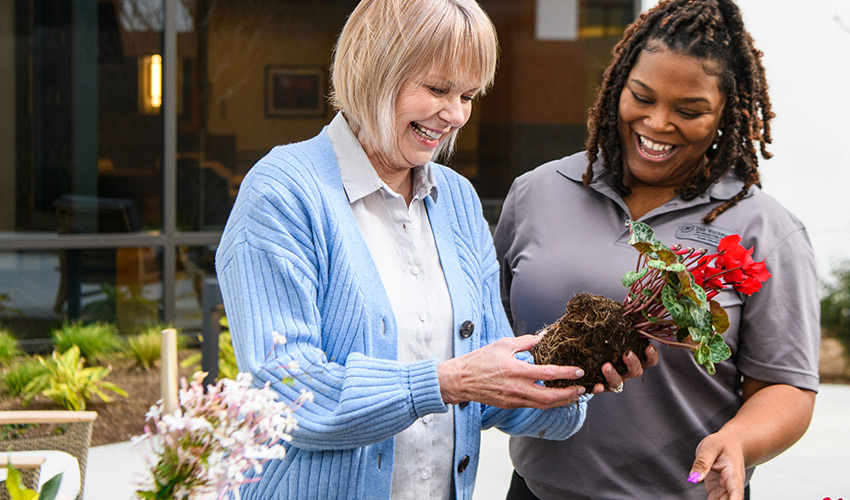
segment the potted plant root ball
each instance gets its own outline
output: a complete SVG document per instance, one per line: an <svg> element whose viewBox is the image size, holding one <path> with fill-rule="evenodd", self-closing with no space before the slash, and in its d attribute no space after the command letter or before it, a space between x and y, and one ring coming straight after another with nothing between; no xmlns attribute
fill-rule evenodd
<svg viewBox="0 0 850 500"><path fill-rule="evenodd" d="M581 384L590 392L596 383L606 383L601 370L603 363L611 362L619 374L626 374L627 368L621 357L631 350L644 362L644 350L652 339L669 346L691 349L696 362L711 374L715 373L714 363L727 359L732 353L722 337L729 325L727 313L713 298L722 290L730 288L747 295L755 293L770 276L764 261L756 262L752 259L753 249L743 249L740 236L731 234L720 241L717 253L709 254L703 249L664 245L647 224L631 221L629 244L639 252L636 269L625 274L622 280L629 292L622 303L600 295L578 294L568 301L565 314L557 321L543 330L543 339L531 350L536 364L581 366L587 374L579 380L557 380L544 382L550 387L564 387Z"/></svg>

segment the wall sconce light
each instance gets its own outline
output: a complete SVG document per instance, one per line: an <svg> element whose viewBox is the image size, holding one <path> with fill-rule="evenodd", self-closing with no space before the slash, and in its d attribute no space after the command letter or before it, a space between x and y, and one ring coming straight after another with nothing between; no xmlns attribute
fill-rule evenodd
<svg viewBox="0 0 850 500"><path fill-rule="evenodd" d="M162 104L162 57L158 54L142 57L139 61L139 104L141 112L147 114L157 114Z"/></svg>

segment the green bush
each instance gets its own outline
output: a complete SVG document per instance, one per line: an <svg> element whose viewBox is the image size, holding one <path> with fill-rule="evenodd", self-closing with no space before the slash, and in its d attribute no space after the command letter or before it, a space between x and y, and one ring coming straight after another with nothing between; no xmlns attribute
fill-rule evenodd
<svg viewBox="0 0 850 500"><path fill-rule="evenodd" d="M137 366L148 371L161 357L162 330L169 327L162 325L151 325L137 335L129 337L126 352L129 357L132 358ZM177 339L178 348L183 348L186 343L186 338L178 334Z"/></svg>
<svg viewBox="0 0 850 500"><path fill-rule="evenodd" d="M218 375L217 380L224 378L235 379L239 371L237 365L235 355L232 344L229 330L223 330L219 335L219 352ZM196 354L186 358L181 364L182 367L188 367L195 366L200 369L202 354ZM222 316L220 323L223 328L227 328L228 326L226 318Z"/></svg>
<svg viewBox="0 0 850 500"><path fill-rule="evenodd" d="M82 357L88 360L94 360L106 354L112 353L120 349L121 341L118 336L116 327L112 324L100 322L86 324L79 322L65 322L60 328L53 330L52 335L55 345L55 349L60 353L64 353L72 347L77 346Z"/></svg>
<svg viewBox="0 0 850 500"><path fill-rule="evenodd" d="M20 349L18 341L11 333L4 329L0 328L0 365L7 366L14 360L22 356L24 352Z"/></svg>
<svg viewBox="0 0 850 500"><path fill-rule="evenodd" d="M39 356L37 358L47 371L33 379L23 390L23 405L28 404L35 396L40 394L51 399L68 410L78 411L85 410L87 402L91 400L96 396L105 402L110 402L109 396L103 391L108 390L126 397L127 393L115 384L102 380L110 373L110 368L101 366L84 367L79 347L75 345L60 355L58 351L53 351L52 360L46 360Z"/></svg>
<svg viewBox="0 0 850 500"><path fill-rule="evenodd" d="M840 265L834 273L835 283L824 285L824 292L821 301L821 325L826 333L839 339L844 346L848 353L850 353L850 260Z"/></svg>
<svg viewBox="0 0 850 500"><path fill-rule="evenodd" d="M13 397L21 395L24 389L34 378L47 372L47 368L34 358L22 357L13 363L0 374L0 382L5 393Z"/></svg>

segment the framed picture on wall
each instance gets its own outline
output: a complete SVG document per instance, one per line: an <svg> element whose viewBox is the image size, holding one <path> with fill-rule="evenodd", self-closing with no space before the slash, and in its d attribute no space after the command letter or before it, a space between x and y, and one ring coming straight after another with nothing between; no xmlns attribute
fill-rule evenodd
<svg viewBox="0 0 850 500"><path fill-rule="evenodd" d="M268 118L320 118L325 116L326 110L327 79L325 69L320 66L304 66L270 65L265 67L265 113Z"/></svg>

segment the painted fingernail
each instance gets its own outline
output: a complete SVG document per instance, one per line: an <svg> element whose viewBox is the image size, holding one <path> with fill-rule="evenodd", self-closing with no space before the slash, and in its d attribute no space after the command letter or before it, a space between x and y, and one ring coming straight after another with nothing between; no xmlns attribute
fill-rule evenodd
<svg viewBox="0 0 850 500"><path fill-rule="evenodd" d="M575 373L575 376L578 378L582 377L586 374L585 373L582 369L577 369Z"/></svg>
<svg viewBox="0 0 850 500"><path fill-rule="evenodd" d="M695 484L699 482L700 478L700 474L697 472L692 472L688 477L687 481Z"/></svg>

